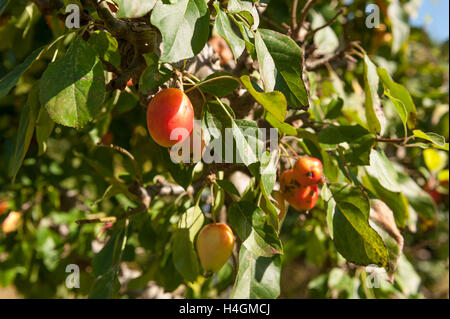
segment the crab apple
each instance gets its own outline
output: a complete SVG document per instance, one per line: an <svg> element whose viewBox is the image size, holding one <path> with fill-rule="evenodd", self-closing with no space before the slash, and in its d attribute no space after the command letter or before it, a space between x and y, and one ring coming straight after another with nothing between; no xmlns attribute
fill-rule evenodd
<svg viewBox="0 0 450 319"><path fill-rule="evenodd" d="M3 222L2 225L2 229L3 233L7 234L14 231L18 229L22 214L21 212L11 211Z"/></svg>
<svg viewBox="0 0 450 319"><path fill-rule="evenodd" d="M229 259L232 253L234 246L234 242L235 242L233 233L229 226L223 223L212 223L203 227L198 236L196 246L201 265L205 271L214 273L219 271Z"/></svg>
<svg viewBox="0 0 450 319"><path fill-rule="evenodd" d="M101 143L108 145L112 144L114 140L114 134L111 132L107 132L101 139Z"/></svg>
<svg viewBox="0 0 450 319"><path fill-rule="evenodd" d="M149 133L155 142L164 147L170 147L185 140L193 132L194 118L194 111L191 103L188 97L180 90L176 88L170 88L162 91L155 95L153 99L150 102L147 111L147 124Z"/></svg>
<svg viewBox="0 0 450 319"><path fill-rule="evenodd" d="M131 78L127 81L126 86L129 87L130 87L134 85L133 79Z"/></svg>
<svg viewBox="0 0 450 319"><path fill-rule="evenodd" d="M322 163L319 159L305 156L300 158L296 163L294 167L294 177L298 182L299 184L303 186L316 184L322 182L323 178L323 167Z"/></svg>
<svg viewBox="0 0 450 319"><path fill-rule="evenodd" d="M1 202L0 203L0 215L1 215L9 209L9 206L7 201L3 201Z"/></svg>
<svg viewBox="0 0 450 319"><path fill-rule="evenodd" d="M297 184L295 179L294 178L294 171L295 170L291 169L283 172L280 178L280 189L283 194L287 193L291 189Z"/></svg>
<svg viewBox="0 0 450 319"><path fill-rule="evenodd" d="M292 190L284 194L285 198L291 206L300 211L303 210L311 210L316 204L319 196L318 185L310 185L304 186L296 187Z"/></svg>

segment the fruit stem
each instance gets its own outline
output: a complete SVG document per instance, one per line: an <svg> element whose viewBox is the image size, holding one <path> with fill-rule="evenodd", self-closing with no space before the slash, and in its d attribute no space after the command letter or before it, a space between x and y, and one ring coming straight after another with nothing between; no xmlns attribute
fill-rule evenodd
<svg viewBox="0 0 450 319"><path fill-rule="evenodd" d="M294 148L287 143L285 142L281 142L288 147L294 154L297 158L301 158L300 157L297 152L293 149Z"/></svg>
<svg viewBox="0 0 450 319"><path fill-rule="evenodd" d="M119 146L111 144L104 144L100 142L100 143L97 144L98 147L110 148L120 152L121 153L128 157L132 162L134 166L136 172L136 176L138 180L140 185L142 185L142 176L141 171L139 165L134 157L130 152L123 148Z"/></svg>
<svg viewBox="0 0 450 319"><path fill-rule="evenodd" d="M284 144L281 144L279 145L281 149L285 152L289 162L290 167L293 168L293 165L291 160L291 156L287 150L283 145Z"/></svg>
<svg viewBox="0 0 450 319"><path fill-rule="evenodd" d="M211 184L210 186L211 202L211 215L214 223L216 223L216 221L215 210L213 208L215 204L214 195L214 184Z"/></svg>
<svg viewBox="0 0 450 319"><path fill-rule="evenodd" d="M195 86L196 84L192 79L186 76L182 77L191 84ZM204 94L201 90L198 90L202 97L205 104L207 102L206 98ZM187 91L186 92L187 94Z"/></svg>

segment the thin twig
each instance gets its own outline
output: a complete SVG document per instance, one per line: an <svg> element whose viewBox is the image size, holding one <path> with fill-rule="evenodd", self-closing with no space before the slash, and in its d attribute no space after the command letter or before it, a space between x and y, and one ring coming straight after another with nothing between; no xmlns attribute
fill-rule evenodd
<svg viewBox="0 0 450 319"><path fill-rule="evenodd" d="M120 220L126 219L132 216L146 211L147 209L144 204L140 204L138 207L134 208L129 208L128 211L120 215L116 216L112 216L97 218L87 219L77 220L76 223L81 226L85 224L100 223L114 223Z"/></svg>
<svg viewBox="0 0 450 319"><path fill-rule="evenodd" d="M100 143L97 144L98 147L101 147L113 149L123 154L129 158L132 162L134 166L138 180L142 185L142 176L141 171L139 165L134 157L130 152L123 148L119 146L111 144L104 144L100 142Z"/></svg>
<svg viewBox="0 0 450 319"><path fill-rule="evenodd" d="M305 39L310 36L314 35L317 32L331 25L337 20L340 15L344 13L345 10L342 7L337 13L330 21L323 25L322 26L310 31L305 35Z"/></svg>
<svg viewBox="0 0 450 319"><path fill-rule="evenodd" d="M376 140L378 142L392 143L395 144L405 145L408 141L416 139L415 138L415 136L411 136L407 138L387 138L377 137Z"/></svg>
<svg viewBox="0 0 450 319"><path fill-rule="evenodd" d="M303 25L306 20L309 11L313 5L316 0L308 0L307 2L301 11L300 17L298 22L297 27L294 31L294 33L298 40L300 37L300 32Z"/></svg>
<svg viewBox="0 0 450 319"><path fill-rule="evenodd" d="M297 28L297 16L298 0L294 0L293 3L291 15L291 22L292 30L296 30Z"/></svg>

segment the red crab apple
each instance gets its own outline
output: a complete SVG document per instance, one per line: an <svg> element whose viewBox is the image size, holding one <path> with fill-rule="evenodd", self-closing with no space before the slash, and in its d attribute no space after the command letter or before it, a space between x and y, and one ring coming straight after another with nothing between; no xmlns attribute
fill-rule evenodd
<svg viewBox="0 0 450 319"><path fill-rule="evenodd" d="M319 193L317 185L310 185L304 186L297 187L292 190L284 195L289 204L297 210L299 211L306 210L310 210L315 207L319 196Z"/></svg>
<svg viewBox="0 0 450 319"><path fill-rule="evenodd" d="M3 201L1 202L0 203L0 215L1 215L9 209L9 206L7 201Z"/></svg>
<svg viewBox="0 0 450 319"><path fill-rule="evenodd" d="M133 79L131 78L127 81L126 86L129 87L130 87L134 85Z"/></svg>
<svg viewBox="0 0 450 319"><path fill-rule="evenodd" d="M322 182L323 178L323 167L322 163L319 159L305 156L300 158L297 162L294 167L294 177L300 185L304 186L316 184Z"/></svg>
<svg viewBox="0 0 450 319"><path fill-rule="evenodd" d="M153 140L160 145L164 147L170 147L185 140L193 131L194 119L194 111L191 103L189 99L181 90L174 88L170 88L162 91L155 95L153 99L150 102L147 111L147 122L148 130Z"/></svg>
<svg viewBox="0 0 450 319"><path fill-rule="evenodd" d="M212 223L203 227L198 236L196 246L201 265L205 271L214 273L219 271L229 259L232 253L235 241L232 231L228 225L223 223Z"/></svg>
<svg viewBox="0 0 450 319"><path fill-rule="evenodd" d="M294 178L294 173L293 169L291 169L283 172L280 178L280 189L283 194L287 193L288 191L297 185L298 186L299 186L296 182Z"/></svg>
<svg viewBox="0 0 450 319"><path fill-rule="evenodd" d="M315 206L319 196L318 188L316 184L310 185L302 185L295 177L295 171L292 169L286 171L281 175L280 180L280 190L283 195L284 199L293 207L297 210L310 210Z"/></svg>

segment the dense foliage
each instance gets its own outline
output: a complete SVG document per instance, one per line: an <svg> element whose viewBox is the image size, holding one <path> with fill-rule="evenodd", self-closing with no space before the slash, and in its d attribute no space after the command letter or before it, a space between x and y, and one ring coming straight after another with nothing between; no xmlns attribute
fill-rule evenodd
<svg viewBox="0 0 450 319"><path fill-rule="evenodd" d="M434 44L423 30L410 27L407 19L415 13L417 0L375 0L376 7L363 0L304 1L102 0L0 0L0 170L0 287L13 286L23 297L56 298L141 298L166 297L205 298L401 298L448 297L448 179L449 97L448 44ZM169 87L183 89L191 101L206 145L213 145L218 133L232 127L236 157L224 163L172 163L168 150L153 141L147 129L146 108L156 93ZM294 166L299 156L312 156L323 162L324 183L319 185L320 196L313 209L299 212L285 202L279 186L280 175ZM229 224L237 240L230 261L214 275L204 273L198 257L196 242L200 229L214 220ZM246 134L259 128L277 128L279 144L268 150ZM67 18L76 12L65 9L72 3L79 7L80 27L67 28ZM67 279L79 266L80 288L67 285ZM237 157L249 153L257 155L238 162ZM369 22L375 22L379 12L379 24L371 29Z"/></svg>

